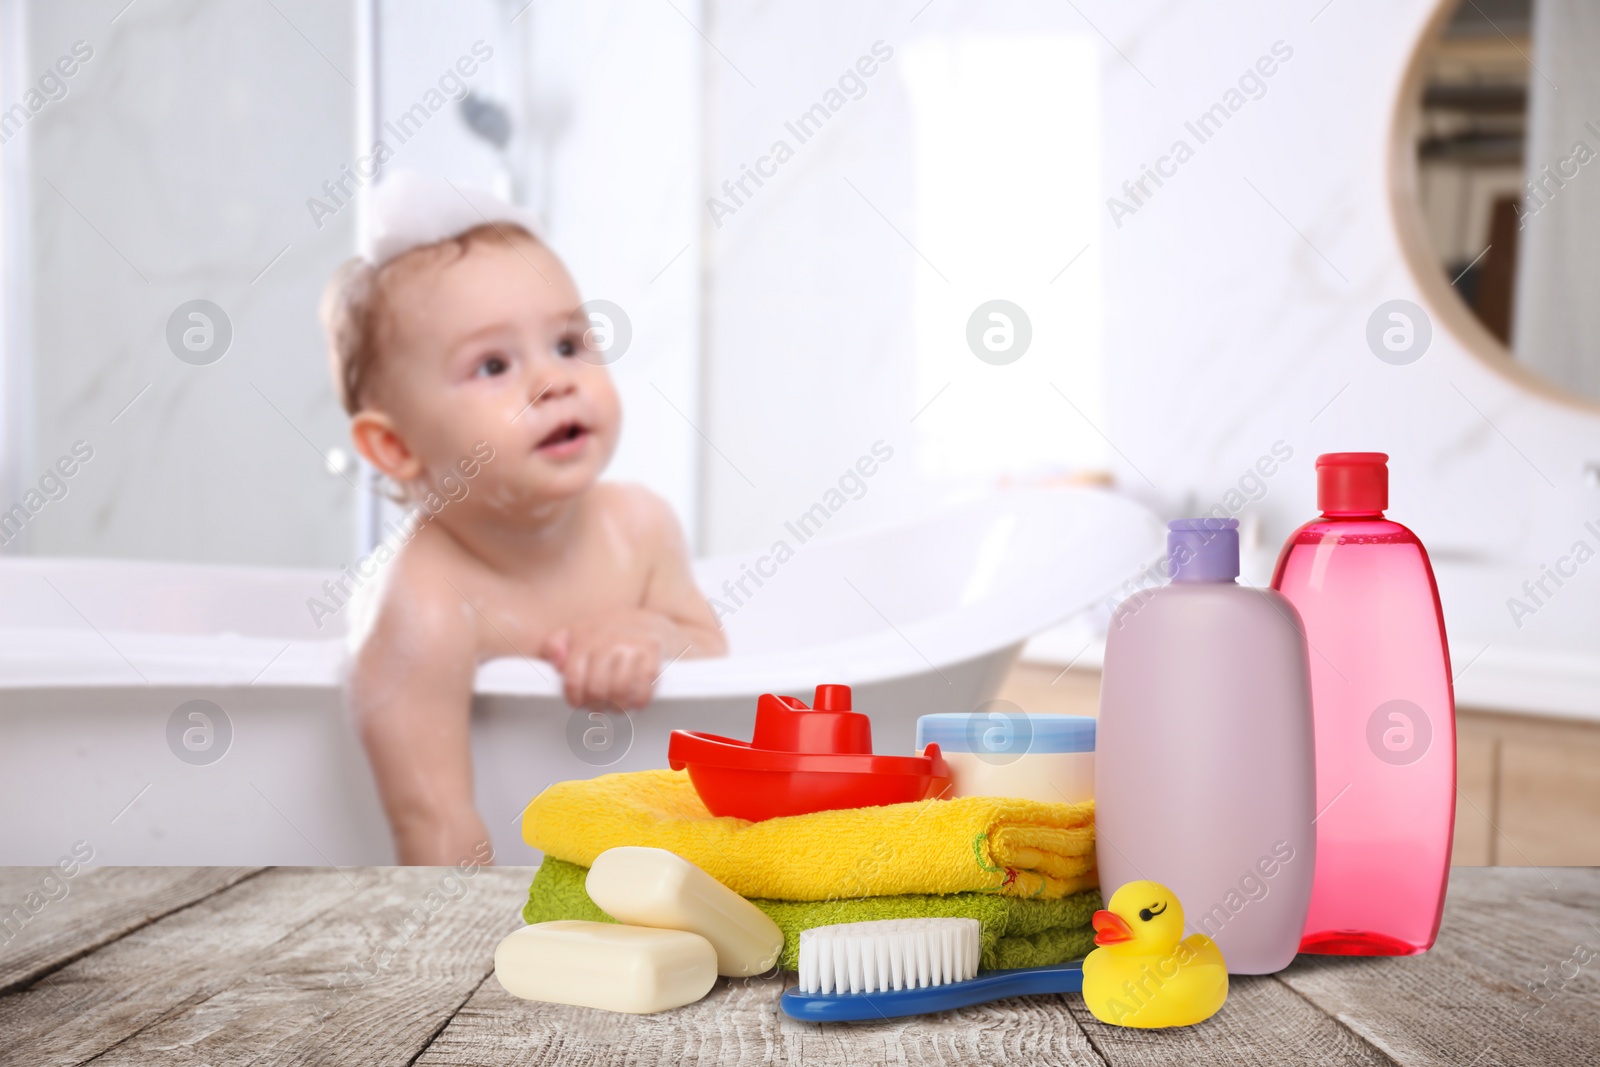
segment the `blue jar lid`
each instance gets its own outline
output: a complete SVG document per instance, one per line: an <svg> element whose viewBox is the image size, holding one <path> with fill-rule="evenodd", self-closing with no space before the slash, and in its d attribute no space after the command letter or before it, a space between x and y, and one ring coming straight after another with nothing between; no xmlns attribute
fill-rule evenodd
<svg viewBox="0 0 1600 1067"><path fill-rule="evenodd" d="M917 722L916 749L920 752L927 743L937 743L943 752L970 753L993 755L1040 753L1092 753L1095 749L1096 718L1086 716L1047 714L1030 714L995 701L999 706L987 706L969 713L945 713L922 715Z"/></svg>

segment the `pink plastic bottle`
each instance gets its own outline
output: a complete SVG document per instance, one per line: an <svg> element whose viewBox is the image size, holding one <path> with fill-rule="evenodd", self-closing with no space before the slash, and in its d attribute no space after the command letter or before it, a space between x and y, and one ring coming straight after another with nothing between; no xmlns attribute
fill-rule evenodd
<svg viewBox="0 0 1600 1067"><path fill-rule="evenodd" d="M1386 453L1330 453L1317 459L1319 518L1301 527L1285 543L1272 582L1300 611L1309 645L1315 729L1317 792L1317 865L1301 952L1348 955L1412 955L1431 948L1439 928L1450 863L1456 789L1454 702L1444 623L1428 554L1410 529L1383 518L1387 502Z"/></svg>
<svg viewBox="0 0 1600 1067"><path fill-rule="evenodd" d="M1307 651L1296 609L1276 592L1239 585L1238 521L1211 518L1173 521L1168 536L1170 585L1125 600L1113 615L1107 639L1096 745L1096 853L1102 893L1108 899L1121 884L1148 879L1171 887L1183 906L1188 932L1206 933L1217 942L1233 975L1277 972L1293 960L1304 926L1316 858L1314 762Z"/></svg>

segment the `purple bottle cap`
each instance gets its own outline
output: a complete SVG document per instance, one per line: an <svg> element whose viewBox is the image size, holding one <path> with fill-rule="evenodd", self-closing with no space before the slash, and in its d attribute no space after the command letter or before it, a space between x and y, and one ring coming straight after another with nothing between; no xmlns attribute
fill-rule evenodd
<svg viewBox="0 0 1600 1067"><path fill-rule="evenodd" d="M1239 555L1238 520L1229 518L1194 518L1174 520L1168 523L1168 570L1172 582L1233 582L1240 573Z"/></svg>

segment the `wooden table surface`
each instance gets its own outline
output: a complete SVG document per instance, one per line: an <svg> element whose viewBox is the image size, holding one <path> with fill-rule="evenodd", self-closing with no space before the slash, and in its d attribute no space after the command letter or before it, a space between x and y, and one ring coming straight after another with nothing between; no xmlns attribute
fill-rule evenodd
<svg viewBox="0 0 1600 1067"><path fill-rule="evenodd" d="M1235 979L1225 1008L1205 1024L1178 1031L1130 1031L1097 1023L1076 996L1023 997L939 1015L868 1024L825 1025L797 1023L778 1012L777 997L794 976L721 981L701 1003L649 1017L517 1001L492 978L493 946L515 927L531 869L481 869L467 880L438 868L333 869L87 868L66 880L49 868L0 868L0 1064L211 1065L302 1063L377 1064L849 1064L1435 1064L1600 1064L1600 868L1456 868L1440 941L1430 953L1410 959L1301 958L1279 976Z"/></svg>

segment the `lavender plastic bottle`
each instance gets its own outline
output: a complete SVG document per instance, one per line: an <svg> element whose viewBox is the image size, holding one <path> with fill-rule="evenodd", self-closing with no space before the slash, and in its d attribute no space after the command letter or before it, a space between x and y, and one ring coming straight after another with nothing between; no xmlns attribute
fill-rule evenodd
<svg viewBox="0 0 1600 1067"><path fill-rule="evenodd" d="M1230 519L1185 519L1168 523L1169 585L1127 599L1112 616L1105 655L1096 752L1097 863L1105 897L1127 882L1149 879L1172 887L1182 904L1190 931L1211 935L1221 949L1232 974L1261 974L1279 971L1293 959L1305 924L1315 868L1315 764L1307 646L1299 614L1277 591L1239 585L1238 521Z"/></svg>

